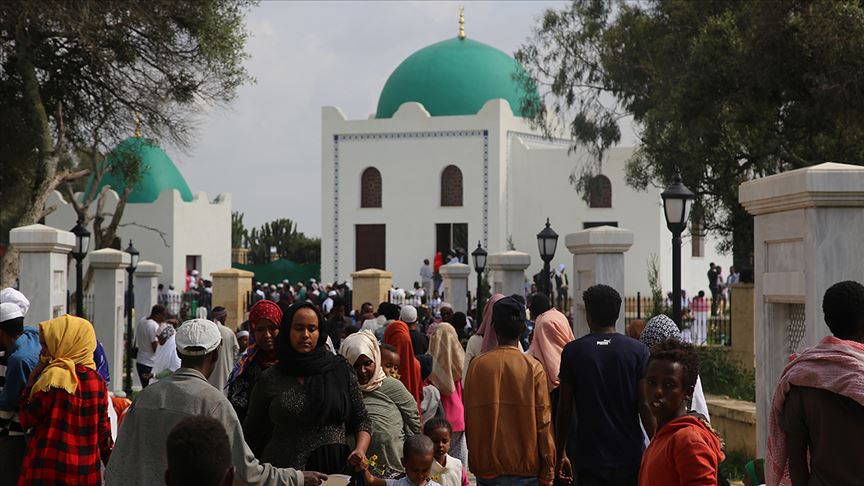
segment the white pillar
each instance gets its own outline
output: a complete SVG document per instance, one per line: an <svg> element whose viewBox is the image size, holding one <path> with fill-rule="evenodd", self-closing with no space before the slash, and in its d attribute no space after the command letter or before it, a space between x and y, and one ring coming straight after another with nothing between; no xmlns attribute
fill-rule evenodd
<svg viewBox="0 0 864 486"><path fill-rule="evenodd" d="M609 226L601 226L566 235L565 244L570 252L574 255L573 260L574 275L570 285L573 290L572 301L574 305L574 333L577 338L589 333L582 294L588 288L594 285L603 284L613 287L621 296L623 302L625 277L624 254L634 243L633 231ZM623 306L616 324L616 332L625 333Z"/></svg>
<svg viewBox="0 0 864 486"><path fill-rule="evenodd" d="M445 300L452 305L454 312L463 312L467 313L468 309L467 293L468 291L468 278L471 272L470 268L467 264L457 263L446 264L438 268L444 283Z"/></svg>
<svg viewBox="0 0 864 486"><path fill-rule="evenodd" d="M499 293L510 296L514 294L524 295L524 291L525 277L524 272L530 265L530 255L526 253L515 251L507 251L505 252L490 254L488 257L488 265L492 275L492 294Z"/></svg>
<svg viewBox="0 0 864 486"><path fill-rule="evenodd" d="M864 281L864 261L862 257L861 240L864 233L864 167L832 163L826 163L746 182L739 187L739 201L754 218L754 268L755 286L754 299L756 331L757 453L763 457L766 451L768 414L777 381L790 355L816 344L831 332L824 323L821 301L826 290L835 283L846 280Z"/></svg>
<svg viewBox="0 0 864 486"><path fill-rule="evenodd" d="M39 323L67 313L68 259L67 255L74 247L77 241L73 233L38 224L15 228L10 231L10 243L19 250L19 289L29 300L31 305L25 320L27 324L37 325Z"/></svg>
<svg viewBox="0 0 864 486"><path fill-rule="evenodd" d="M103 249L95 251L90 254L90 263L94 271L94 301L93 322L97 337L102 344L109 363L111 378L110 389L116 393L122 394L124 370L123 364L125 323L124 314L124 294L127 287L127 279L126 270L130 263L130 254L112 249Z"/></svg>
<svg viewBox="0 0 864 486"><path fill-rule="evenodd" d="M135 313L136 319L148 314L153 306L157 304L158 278L162 272L162 265L148 261L140 261L134 274L134 287L133 291L134 295Z"/></svg>

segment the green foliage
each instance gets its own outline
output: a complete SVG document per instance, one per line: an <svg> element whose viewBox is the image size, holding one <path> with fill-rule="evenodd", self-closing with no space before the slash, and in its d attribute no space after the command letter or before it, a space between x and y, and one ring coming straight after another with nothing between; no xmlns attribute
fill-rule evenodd
<svg viewBox="0 0 864 486"><path fill-rule="evenodd" d="M248 232L245 228L243 220L245 214L235 211L231 215L231 234L232 248L245 248L248 243Z"/></svg>
<svg viewBox="0 0 864 486"><path fill-rule="evenodd" d="M257 264L262 264L270 261L270 248L275 246L278 257L302 264L320 262L320 238L311 238L296 230L296 223L284 217L265 224L259 228L254 228L248 233L247 242L252 263Z"/></svg>
<svg viewBox="0 0 864 486"><path fill-rule="evenodd" d="M696 346L700 359L699 372L704 392L708 394L725 395L735 399L755 402L755 372L751 370L746 370L737 362L730 359L727 348L723 346Z"/></svg>
<svg viewBox="0 0 864 486"><path fill-rule="evenodd" d="M864 59L864 4L859 0L819 0L800 2L789 0L722 0L709 2L666 0L631 2L608 0L574 0L567 8L545 11L532 37L515 55L528 71L522 82L537 85L550 109L537 111L533 121L551 134L563 126L579 146L587 150L591 160L575 169L571 181L580 191L587 191L585 174L596 173L606 151L621 140L620 121L629 116L634 120L641 145L627 164L627 182L632 188L665 187L679 169L686 185L697 194L692 221L703 223L703 229L725 237L721 250L733 249L737 266L748 265L753 246L752 219L738 203L737 186L749 179L828 161L864 165Z"/></svg>
<svg viewBox="0 0 864 486"><path fill-rule="evenodd" d="M749 461L755 459L747 453L739 450L725 451L726 458L719 466L719 470L727 479L740 481L746 476L745 466Z"/></svg>
<svg viewBox="0 0 864 486"><path fill-rule="evenodd" d="M653 304L651 309L646 317L646 321L657 315L666 314L668 310L665 305L662 287L659 277L659 259L656 254L652 254L648 264L648 274L647 276Z"/></svg>

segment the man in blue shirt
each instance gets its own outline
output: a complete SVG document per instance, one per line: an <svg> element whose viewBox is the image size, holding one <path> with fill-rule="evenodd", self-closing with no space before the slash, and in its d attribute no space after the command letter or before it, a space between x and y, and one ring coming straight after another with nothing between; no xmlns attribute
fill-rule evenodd
<svg viewBox="0 0 864 486"><path fill-rule="evenodd" d="M41 349L37 329L23 326L24 314L18 303L2 302L0 306L0 347L6 351L6 365L5 384L0 393L0 471L3 471L3 479L14 483L19 475L26 448L23 431L18 418L18 404L21 393L27 382L31 372L38 362Z"/></svg>
<svg viewBox="0 0 864 486"><path fill-rule="evenodd" d="M645 368L649 355L649 349L640 342L615 331L615 324L619 316L622 300L617 291L607 285L597 285L585 290L583 296L590 333L566 345L562 353L560 372L560 394L556 425L556 448L559 456L557 476L565 482L577 481L579 486L636 486L643 448L643 439L639 424L640 418L649 437L653 436L655 422L647 402L644 385ZM571 459L567 455L567 441L574 419L577 424Z"/></svg>

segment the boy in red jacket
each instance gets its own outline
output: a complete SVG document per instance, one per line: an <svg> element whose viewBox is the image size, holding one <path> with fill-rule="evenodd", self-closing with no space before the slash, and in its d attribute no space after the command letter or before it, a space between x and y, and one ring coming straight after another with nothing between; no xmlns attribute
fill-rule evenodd
<svg viewBox="0 0 864 486"><path fill-rule="evenodd" d="M657 431L643 456L639 476L639 486L666 485L716 485L718 480L718 466L725 458L720 439L703 417L693 412L688 412L688 406L692 397L698 373L698 357L692 345L675 340L667 340L652 348L646 371L646 395L657 423Z"/></svg>

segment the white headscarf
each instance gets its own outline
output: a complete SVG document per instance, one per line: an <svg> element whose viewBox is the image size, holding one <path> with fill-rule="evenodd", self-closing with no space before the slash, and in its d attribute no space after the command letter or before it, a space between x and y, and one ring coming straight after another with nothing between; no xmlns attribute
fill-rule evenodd
<svg viewBox="0 0 864 486"><path fill-rule="evenodd" d="M22 315L26 315L30 306L29 300L19 291L13 288L10 287L0 290L0 302L5 303L11 303L15 304L20 308Z"/></svg>
<svg viewBox="0 0 864 486"><path fill-rule="evenodd" d="M361 331L350 335L342 341L340 348L340 353L348 362L353 367L354 364L361 355L365 355L374 362L375 370L373 376L368 383L364 385L360 385L361 390L365 392L370 392L378 389L384 381L385 375L381 365L381 358L379 344L373 333L369 331Z"/></svg>

